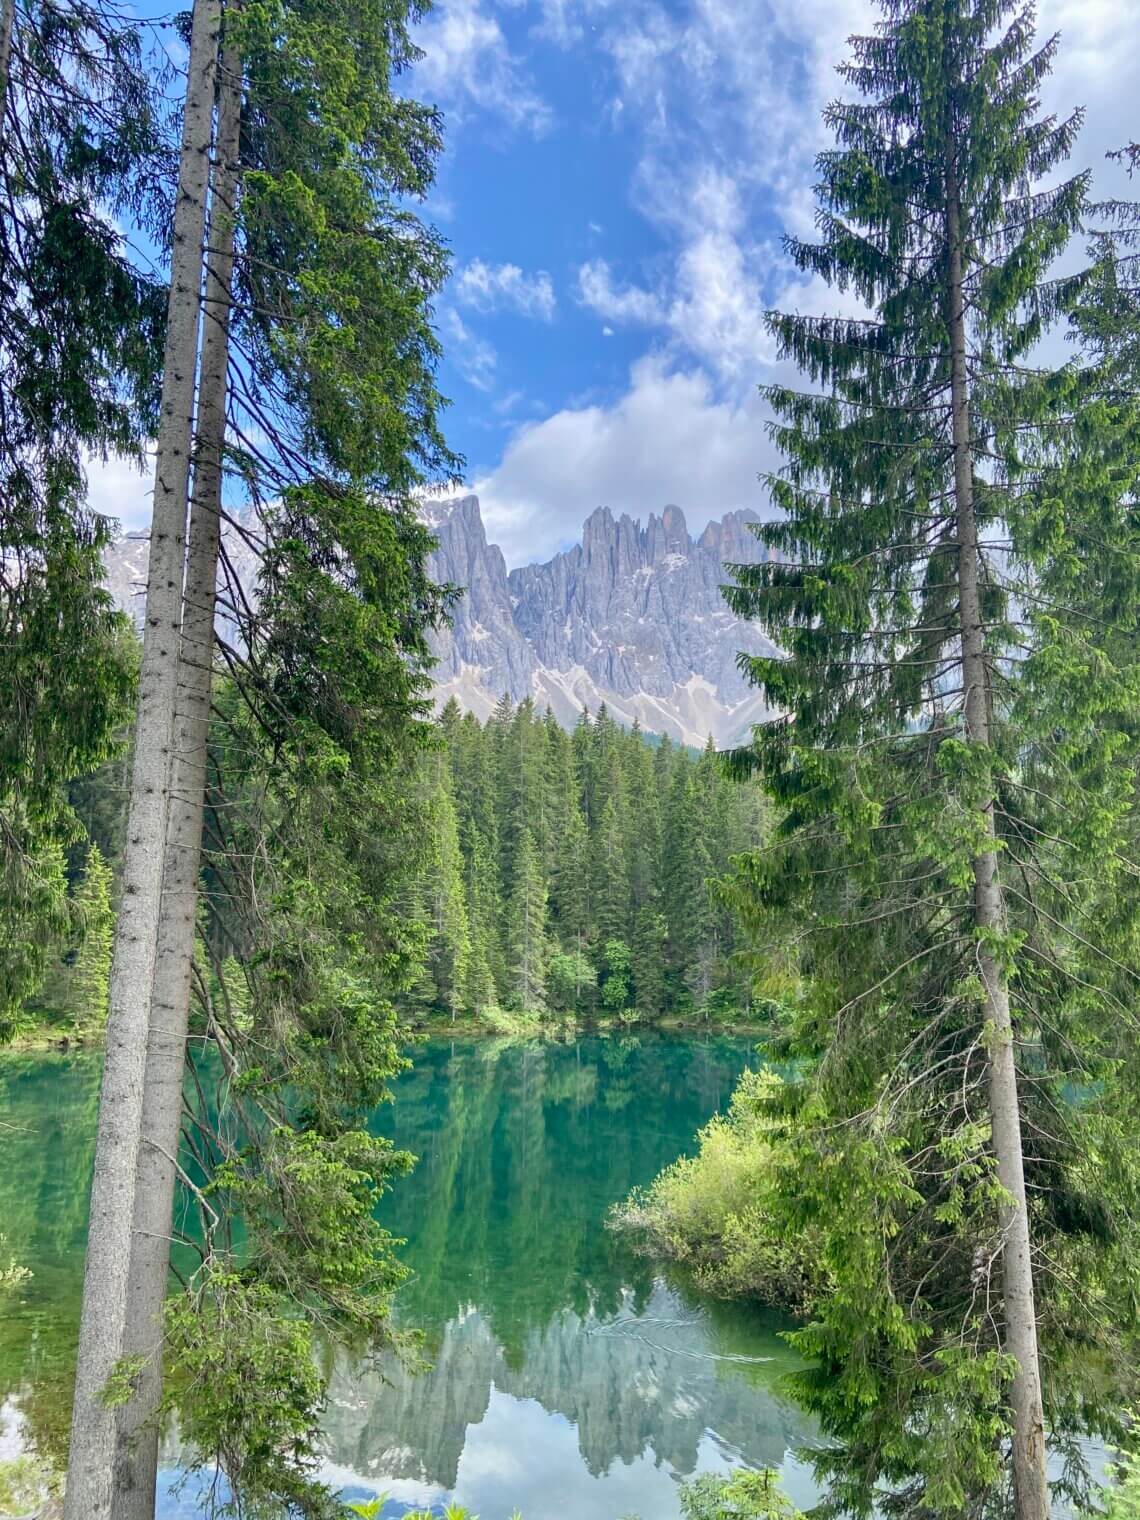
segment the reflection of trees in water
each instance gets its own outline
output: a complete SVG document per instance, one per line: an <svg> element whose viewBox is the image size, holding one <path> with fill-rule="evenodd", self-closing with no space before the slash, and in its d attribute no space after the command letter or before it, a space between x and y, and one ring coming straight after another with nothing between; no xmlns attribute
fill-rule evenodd
<svg viewBox="0 0 1140 1520"><path fill-rule="evenodd" d="M682 1475L695 1471L702 1437L709 1431L752 1466L779 1465L789 1448L810 1439L811 1425L772 1386L791 1364L786 1348L774 1337L756 1337L720 1353L706 1315L659 1281L638 1314L629 1294L615 1316L607 1320L565 1309L527 1334L521 1354L508 1362L487 1320L475 1310L448 1323L440 1337L433 1370L417 1376L392 1366L363 1374L345 1360L336 1371L326 1426L329 1455L335 1463L367 1477L412 1479L454 1489L468 1428L486 1415L492 1388L539 1404L574 1423L584 1464L595 1477L605 1474L615 1461L630 1463L647 1451Z"/></svg>
<svg viewBox="0 0 1140 1520"><path fill-rule="evenodd" d="M703 1421L734 1442L738 1405L743 1435L794 1418L750 1389L746 1369L726 1363L691 1364L629 1337L643 1332L606 1326L658 1303L652 1270L602 1225L607 1208L690 1146L698 1127L727 1100L748 1052L741 1043L647 1037L558 1044L503 1041L433 1042L414 1050L415 1069L399 1079L395 1106L381 1111L376 1121L422 1159L412 1177L399 1181L384 1207L386 1224L409 1241L402 1253L417 1274L400 1300L404 1322L423 1326L435 1371L415 1380L397 1372L389 1395L375 1383L338 1374L338 1405L329 1412L333 1442L363 1472L380 1452L407 1449L392 1469L453 1474L466 1423L482 1418L491 1385L532 1398L578 1422L583 1454L592 1471L650 1446L685 1471ZM0 1067L0 1222L9 1250L35 1274L0 1316L0 1402L13 1395L32 1438L45 1456L59 1461L65 1449L99 1078L98 1056L7 1055ZM744 1332L730 1311L713 1307L703 1319L704 1349L733 1350Z"/></svg>
<svg viewBox="0 0 1140 1520"><path fill-rule="evenodd" d="M748 1051L740 1042L645 1039L591 1039L564 1046L500 1040L433 1044L416 1052L416 1067L398 1085L394 1134L421 1159L411 1178L400 1182L385 1207L386 1223L410 1241L403 1255L417 1275L401 1299L403 1318L436 1334L468 1304L477 1304L511 1359L520 1352L528 1332L568 1306L580 1315L615 1313L627 1285L644 1297L653 1275L602 1225L608 1207L692 1144L696 1130L728 1097ZM391 1127L393 1114L382 1110L378 1122Z"/></svg>
<svg viewBox="0 0 1140 1520"><path fill-rule="evenodd" d="M0 1064L0 1226L10 1254L33 1271L32 1278L7 1299L0 1317L0 1405L10 1398L22 1417L25 1436L48 1461L59 1465L65 1458L81 1291L88 1201L101 1063L97 1054L53 1055L8 1053Z"/></svg>
<svg viewBox="0 0 1140 1520"><path fill-rule="evenodd" d="M388 1201L385 1218L395 1233L410 1238L404 1255L416 1274L401 1299L401 1318L424 1329L433 1370L418 1376L387 1366L386 1379L338 1368L328 1426L331 1457L359 1473L453 1485L468 1426L483 1420L493 1387L537 1402L576 1423L583 1460L594 1475L649 1450L682 1473L694 1471L700 1439L708 1428L757 1463L781 1461L789 1444L807 1436L804 1421L771 1391L775 1369L790 1365L784 1343L757 1328L755 1317L718 1307L700 1311L654 1278L653 1268L602 1226L607 1208L691 1145L697 1129L727 1100L747 1052L740 1042L647 1039L588 1039L569 1045L500 1041L434 1046L417 1053L417 1069L398 1086L395 1134L421 1161ZM731 1359L741 1354L773 1358L759 1363Z"/></svg>

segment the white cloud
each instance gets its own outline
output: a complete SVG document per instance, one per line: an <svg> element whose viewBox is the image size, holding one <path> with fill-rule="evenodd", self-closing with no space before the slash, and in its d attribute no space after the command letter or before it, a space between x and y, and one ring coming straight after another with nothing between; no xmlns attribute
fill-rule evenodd
<svg viewBox="0 0 1140 1520"><path fill-rule="evenodd" d="M541 270L529 277L515 264L489 265L480 259L474 259L461 270L453 283L456 300L484 313L505 308L513 310L522 315L548 321L552 320L557 305L551 275Z"/></svg>
<svg viewBox="0 0 1140 1520"><path fill-rule="evenodd" d="M777 232L814 236L814 156L829 142L820 111L843 87L835 72L851 32L872 30L879 11L869 0L626 0L533 0L549 39L576 47L592 28L613 76L606 116L614 129L634 136L637 165L630 198L660 236L662 251L649 265L624 269L612 259L594 258L578 267L578 299L601 319L603 337L619 326L645 329L646 357L633 367L626 391L613 404L572 404L511 434L500 464L475 484L486 499L488 525L515 564L576 538L582 518L599 502L643 515L674 499L697 526L731 506L765 504L755 473L774 461L755 384L782 376L762 315L769 306L811 312L855 312L852 297L796 273L778 245ZM1098 194L1130 193L1120 171L1104 163L1104 152L1128 138L1140 44L1117 0L1039 0L1039 37L1062 30L1056 69L1043 88L1044 108L1062 113L1087 103L1088 116L1073 158L1074 168L1093 167Z"/></svg>
<svg viewBox="0 0 1140 1520"><path fill-rule="evenodd" d="M596 30L593 18L603 14L610 8L611 0L536 0L540 18L533 30L535 36L567 50L585 39L589 31ZM501 0L512 6L525 5L527 0Z"/></svg>
<svg viewBox="0 0 1140 1520"><path fill-rule="evenodd" d="M588 260L578 270L579 300L606 322L651 328L663 338L675 363L685 365L697 359L725 392L738 393L762 380L775 358L775 347L766 327L765 312L774 306L814 312L833 310L856 314L860 309L851 294L827 290L820 280L804 281L775 243L750 237L736 184L722 171L701 170L685 189L682 200L693 211L669 271L659 278L654 288L618 282L605 259Z"/></svg>
<svg viewBox="0 0 1140 1520"><path fill-rule="evenodd" d="M440 313L440 324L448 341L448 354L468 383L481 391L488 392L493 389L496 376L498 356L493 345L473 332L454 308L448 307Z"/></svg>
<svg viewBox="0 0 1140 1520"><path fill-rule="evenodd" d="M535 30L538 36L563 48L569 48L582 39L583 25L573 16L577 7L574 0L543 0L541 7L541 19Z"/></svg>
<svg viewBox="0 0 1140 1520"><path fill-rule="evenodd" d="M415 67L414 87L422 95L436 98L447 108L452 119L461 119L472 107L503 119L514 127L528 130L538 135L549 129L553 115L511 50L498 20L484 9L481 0L438 0L424 23L416 30L415 41L425 54Z"/></svg>
<svg viewBox="0 0 1140 1520"><path fill-rule="evenodd" d="M656 325L664 319L663 303L657 293L634 286L627 286L620 289L615 286L610 266L605 259L596 259L583 264L578 270L579 300L598 315L610 321L640 325Z"/></svg>
<svg viewBox="0 0 1140 1520"><path fill-rule="evenodd" d="M669 325L677 340L691 352L700 356L728 384L754 384L762 367L775 353L766 329L764 315L768 303L764 300L761 269L757 267L760 251L728 229L704 231L685 246L678 261L675 296L669 311Z"/></svg>
<svg viewBox="0 0 1140 1520"><path fill-rule="evenodd" d="M752 267L756 254L730 233L711 231L699 234L681 252L670 280L654 291L634 285L618 286L606 261L592 260L579 268L579 296L582 303L607 322L661 329L679 355L699 358L724 384L755 383L761 366L771 357L772 347L765 328L760 271Z"/></svg>
<svg viewBox="0 0 1140 1520"><path fill-rule="evenodd" d="M741 400L719 399L708 376L697 369L684 372L669 369L661 360L649 358L634 364L627 389L614 406L582 405L567 408L542 421L524 425L512 435L499 465L472 485L481 498L489 539L500 544L511 566L546 557L578 536L583 519L600 503L642 517L672 501L682 506L693 530L727 510L747 506L763 511L765 498L756 473L772 462L772 451L764 433L762 404L754 394Z"/></svg>
<svg viewBox="0 0 1140 1520"><path fill-rule="evenodd" d="M149 462L141 472L134 461L113 454L110 458L89 457L85 465L87 480L87 500L91 509L103 516L117 520L123 531L145 529L150 525L153 487L153 463Z"/></svg>
<svg viewBox="0 0 1140 1520"><path fill-rule="evenodd" d="M634 202L672 248L672 271L656 281L652 296L665 311L672 336L727 377L766 355L760 313L771 301L774 248L749 235L749 228L773 225L799 236L813 236L815 156L829 140L820 116L824 105L845 88L834 70L845 57L850 33L872 30L880 15L872 0L692 0L669 6L658 0L627 0L604 7L596 0L580 0L578 15L595 18L614 77L611 113L640 135L638 168L632 191ZM1094 167L1098 189L1122 191L1120 172L1104 164L1104 152L1125 138L1140 47L1116 0L1040 0L1040 38L1061 29L1057 65L1044 90L1046 108L1066 112L1084 101L1090 109L1073 162ZM615 320L651 321L648 294L639 310L613 311ZM613 277L596 294L622 293L626 287Z"/></svg>

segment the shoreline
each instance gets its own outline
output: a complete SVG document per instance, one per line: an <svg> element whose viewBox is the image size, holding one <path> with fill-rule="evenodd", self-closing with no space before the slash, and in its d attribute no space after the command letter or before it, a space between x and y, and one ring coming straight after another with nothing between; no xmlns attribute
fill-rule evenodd
<svg viewBox="0 0 1140 1520"><path fill-rule="evenodd" d="M531 1018L505 1013L492 1021L469 1013L453 1020L444 1015L410 1021L404 1026L414 1041L451 1036L476 1039L536 1039L560 1044L576 1038L665 1034L704 1035L762 1040L768 1030L758 1021L707 1020L695 1015L672 1015L654 1020L623 1020L619 1018L559 1017ZM79 1055L100 1051L104 1043L102 1035L64 1035L47 1025L25 1031L0 1046L0 1064L7 1054Z"/></svg>

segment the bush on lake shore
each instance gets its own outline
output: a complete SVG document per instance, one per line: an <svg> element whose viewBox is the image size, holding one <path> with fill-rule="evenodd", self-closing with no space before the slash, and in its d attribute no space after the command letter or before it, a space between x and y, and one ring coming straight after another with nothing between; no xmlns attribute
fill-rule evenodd
<svg viewBox="0 0 1140 1520"><path fill-rule="evenodd" d="M767 1205L772 1190L777 1139L770 1100L783 1084L773 1072L748 1070L743 1074L725 1114L715 1116L699 1133L697 1154L672 1163L651 1184L611 1210L610 1227L632 1232L647 1251L675 1260L691 1270L702 1289L726 1297L748 1296L793 1309L803 1309L811 1287L811 1252L807 1240L790 1238L773 1230Z"/></svg>

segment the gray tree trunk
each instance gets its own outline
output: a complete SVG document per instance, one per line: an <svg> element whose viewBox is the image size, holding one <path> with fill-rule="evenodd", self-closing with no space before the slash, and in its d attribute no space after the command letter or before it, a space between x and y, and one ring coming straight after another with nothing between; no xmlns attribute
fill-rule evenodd
<svg viewBox="0 0 1140 1520"><path fill-rule="evenodd" d="M160 905L179 664L189 464L199 326L202 259L220 18L219 0L195 0L174 227L169 301L134 755L96 1145L65 1506L65 1520L111 1520L116 1417L101 1396L124 1351L128 1306L128 1271L142 1118L148 1020Z"/></svg>
<svg viewBox="0 0 1140 1520"><path fill-rule="evenodd" d="M7 102L10 72L15 12L15 0L0 0L0 143L3 143L5 136Z"/></svg>
<svg viewBox="0 0 1140 1520"><path fill-rule="evenodd" d="M1048 1520L1050 1505L1034 1293L1033 1267L1024 1174L1019 1097L1007 976L994 956L980 945L977 961L985 990L985 1014L993 1029L989 1076L989 1096L993 1144L999 1180L1009 1199L1001 1212L1005 1348L1018 1367L1010 1388L1015 1509L1017 1520ZM991 743L989 700L978 578L978 540L973 498L960 202L956 178L951 170L948 181L947 228L950 265L949 318L953 443L966 734L974 743ZM974 861L974 916L976 927L1002 933L1006 921L996 848L986 848ZM983 819L988 840L995 841L994 800L991 796Z"/></svg>
<svg viewBox="0 0 1140 1520"><path fill-rule="evenodd" d="M125 1354L142 1362L132 1399L119 1410L114 1506L115 1520L154 1520L159 1451L159 1412L162 1394L163 1308L167 1285L198 896L212 680L216 583L219 554L241 103L241 62L233 46L222 51L206 278L193 485L181 645L180 705L167 831L166 859L150 1012L141 1149L139 1154L129 1281L130 1318Z"/></svg>

